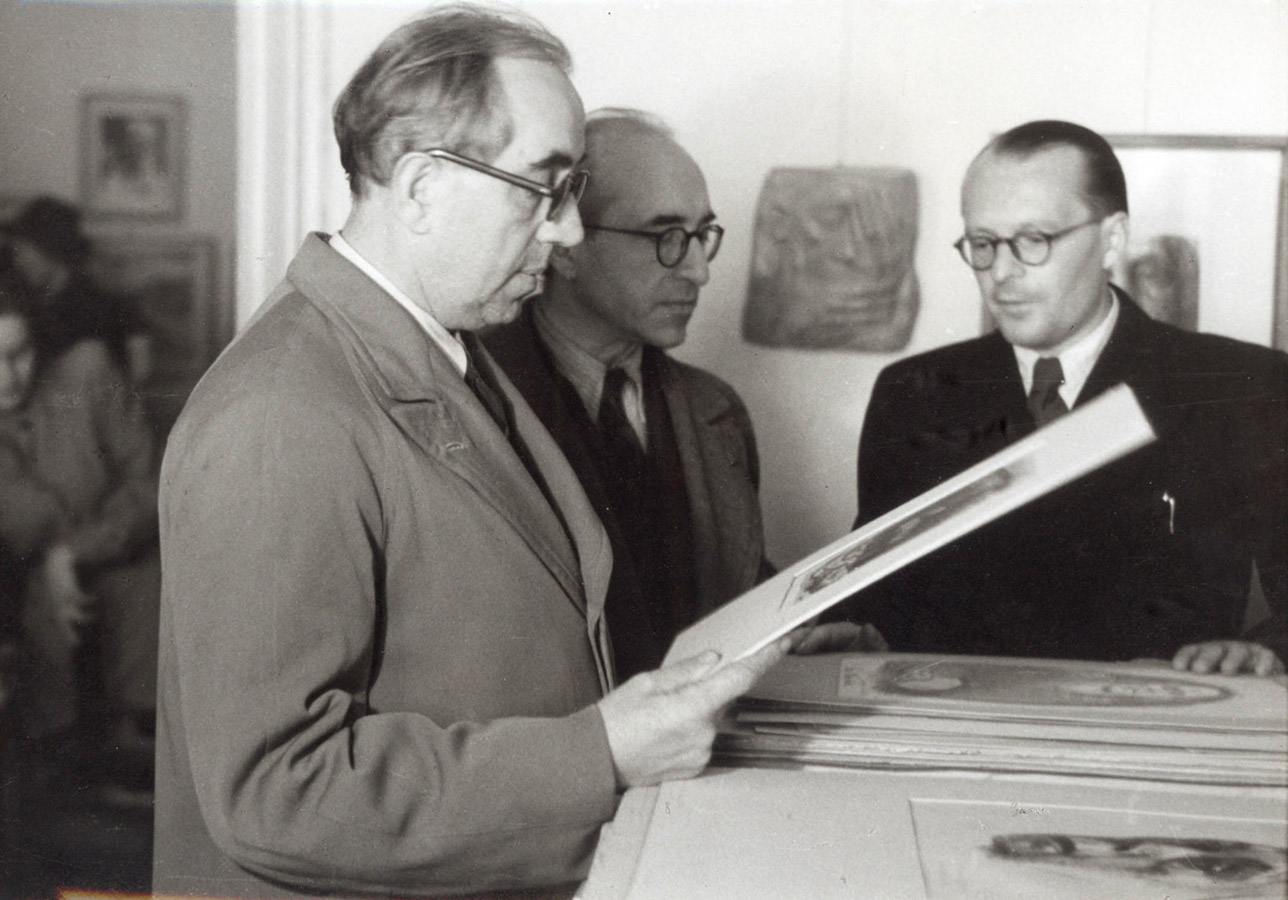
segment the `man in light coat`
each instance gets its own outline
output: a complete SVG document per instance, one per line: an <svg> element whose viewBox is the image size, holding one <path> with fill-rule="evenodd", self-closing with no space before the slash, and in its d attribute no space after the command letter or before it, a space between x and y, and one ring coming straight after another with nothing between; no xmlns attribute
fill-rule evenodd
<svg viewBox="0 0 1288 900"><path fill-rule="evenodd" d="M562 44L534 22L512 15L452 4L394 31L357 72L335 105L336 134L353 193L353 211L338 235L308 237L279 289L196 389L171 438L163 468L161 505L163 572L154 877L157 893L239 897L441 895L566 885L585 875L597 835L624 788L698 773L709 757L716 713L786 651L786 638L745 660L721 665L714 652L616 684L602 608L613 561L608 537L569 465L519 393L473 338L475 330L514 319L525 299L540 290L550 251L583 238L575 201L582 186L583 114Z"/></svg>

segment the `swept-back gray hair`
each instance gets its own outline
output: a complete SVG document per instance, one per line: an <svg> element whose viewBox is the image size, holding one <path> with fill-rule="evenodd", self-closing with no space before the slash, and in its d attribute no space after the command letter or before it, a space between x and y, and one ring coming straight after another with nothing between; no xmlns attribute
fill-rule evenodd
<svg viewBox="0 0 1288 900"><path fill-rule="evenodd" d="M392 32L355 73L334 103L333 124L342 164L354 194L361 197L365 180L386 185L398 158L411 151L439 147L490 161L510 143L512 123L496 109L495 59L524 58L548 62L568 73L572 61L565 45L536 20L509 7L453 3L436 7Z"/></svg>

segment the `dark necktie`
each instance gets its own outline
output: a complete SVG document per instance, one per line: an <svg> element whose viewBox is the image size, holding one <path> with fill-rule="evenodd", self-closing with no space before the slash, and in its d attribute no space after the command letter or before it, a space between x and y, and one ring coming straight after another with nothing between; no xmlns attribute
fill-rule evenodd
<svg viewBox="0 0 1288 900"><path fill-rule="evenodd" d="M638 436L626 414L623 399L624 388L630 376L621 368L614 368L607 371L604 380L598 414L598 424L606 439L625 447L633 447L634 451L641 456L645 453Z"/></svg>
<svg viewBox="0 0 1288 900"><path fill-rule="evenodd" d="M1032 386L1028 398L1028 406L1039 428L1069 411L1058 389L1065 382L1061 364L1057 357L1040 357L1034 366Z"/></svg>
<svg viewBox="0 0 1288 900"><path fill-rule="evenodd" d="M502 432L509 438L511 432L510 407L500 391L482 371L476 362L479 350L475 337L469 333L461 332L460 338L467 354L467 364L464 377L466 383L487 410Z"/></svg>

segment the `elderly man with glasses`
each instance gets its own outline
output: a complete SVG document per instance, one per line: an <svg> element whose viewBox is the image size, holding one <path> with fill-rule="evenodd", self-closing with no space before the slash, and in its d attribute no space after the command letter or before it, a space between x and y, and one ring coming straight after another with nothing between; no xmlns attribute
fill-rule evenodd
<svg viewBox="0 0 1288 900"><path fill-rule="evenodd" d="M654 669L678 632L715 607L745 591L772 571L766 563L757 493L758 459L748 411L732 388L714 375L672 359L665 351L681 344L722 239L701 169L661 122L639 110L605 109L587 116L585 164L592 177L581 207L587 240L552 252L544 293L516 322L484 337L488 347L564 450L612 539L614 565L606 608L619 675Z"/></svg>
<svg viewBox="0 0 1288 900"><path fill-rule="evenodd" d="M163 467L161 502L163 576L154 875L157 894L248 898L302 896L439 896L557 886L548 896L566 895L587 870L598 834L624 788L693 775L707 763L718 712L788 649L786 638L741 661L720 661L714 652L627 680L615 674L603 608L613 562L610 540L557 444L473 335L482 328L510 321L541 287L550 253L579 243L584 118L563 45L536 23L508 10L445 4L394 32L356 73L334 107L335 131L352 192L352 212L338 234L308 236L280 288L198 386L172 435Z"/></svg>
<svg viewBox="0 0 1288 900"><path fill-rule="evenodd" d="M996 332L898 361L879 375L866 415L859 448L858 525L863 525L1121 382L1132 387L1159 437L1154 443L941 549L849 600L848 614L874 618L894 648L913 651L1117 660L1145 657L1171 659L1174 667L1199 672L1282 672L1288 581L1288 356L1273 350L1152 321L1108 275L1127 251L1128 211L1125 177L1111 146L1098 134L1070 122L1040 121L1020 126L993 139L970 165L961 194L965 235L955 245L972 271ZM1270 615L1248 614L1258 579ZM1217 297L1208 302L1237 303L1238 297Z"/></svg>

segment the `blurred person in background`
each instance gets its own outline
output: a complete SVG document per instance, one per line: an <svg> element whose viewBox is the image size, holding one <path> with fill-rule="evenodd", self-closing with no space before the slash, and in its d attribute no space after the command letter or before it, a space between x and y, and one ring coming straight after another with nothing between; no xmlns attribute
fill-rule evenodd
<svg viewBox="0 0 1288 900"><path fill-rule="evenodd" d="M112 755L105 773L116 786L139 790L147 787L154 716L159 575L154 454L151 435L125 373L103 339L83 336L52 357L40 342L34 301L13 273L0 273L0 546L15 565L4 614L17 625L25 659L23 717L25 737L33 743L40 790L79 786L87 762L104 763L86 755L89 742L99 741L122 752Z"/></svg>

